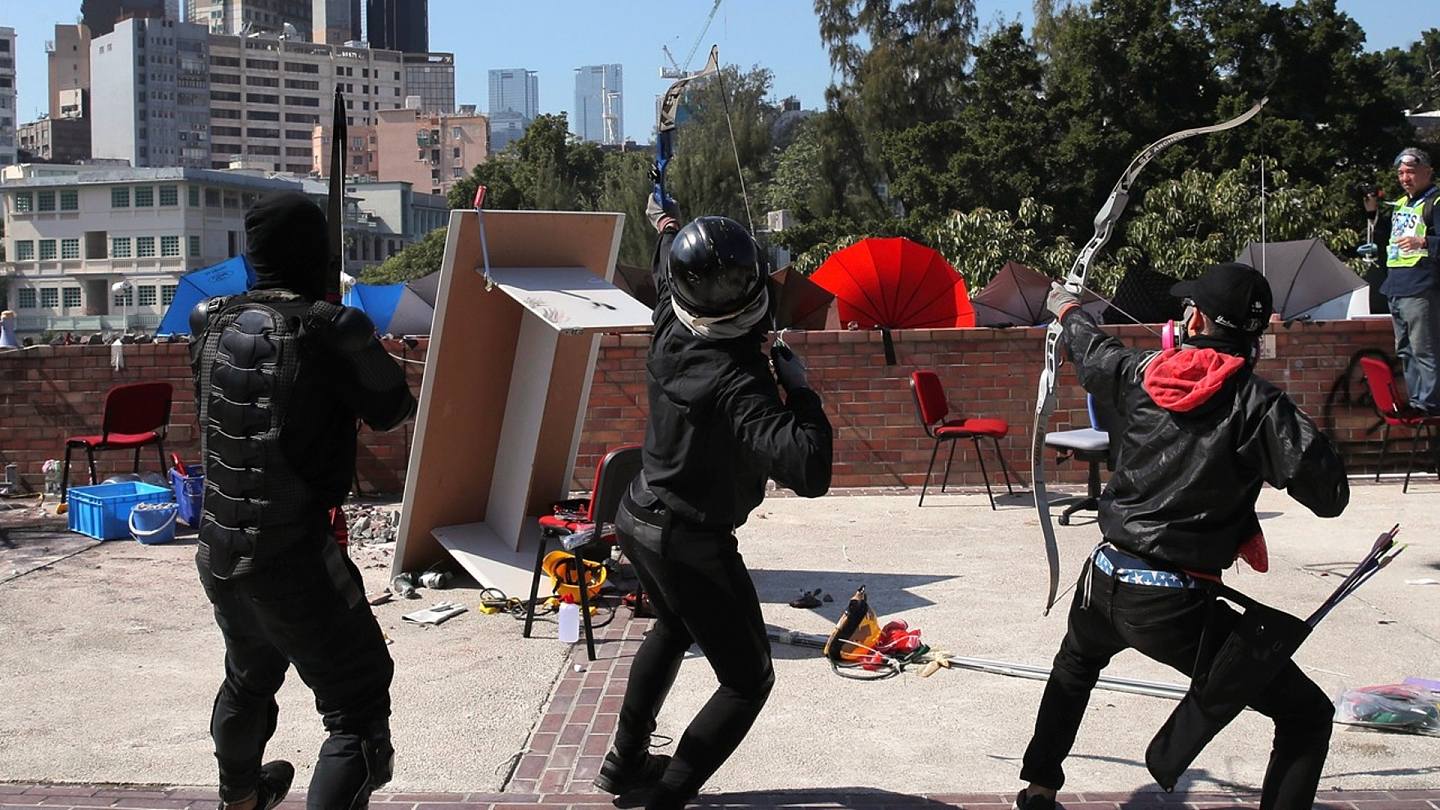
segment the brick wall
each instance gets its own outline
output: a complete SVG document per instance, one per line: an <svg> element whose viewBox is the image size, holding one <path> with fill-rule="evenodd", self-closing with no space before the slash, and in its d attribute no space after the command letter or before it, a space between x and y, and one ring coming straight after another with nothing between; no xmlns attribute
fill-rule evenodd
<svg viewBox="0 0 1440 810"><path fill-rule="evenodd" d="M1004 418L1012 430L1000 443L1011 470L1029 482L1029 440L1043 336L1042 329L905 330L894 334L897 364L886 367L879 333L847 332L794 333L786 338L809 364L811 381L823 397L837 431L834 484L838 487L914 487L922 481L932 446L917 424L907 376L915 368L931 368L940 375L954 414ZM117 383L164 379L175 385L175 403L168 445L190 460L199 457L185 344L126 345L126 369L113 371L108 346L49 347L0 354L0 464L14 462L31 491L41 488L43 460L62 457L64 436L97 431L104 392ZM1372 408L1356 398L1365 388L1356 368L1351 370L1350 399L1332 394L1356 351L1366 349L1394 350L1389 320L1297 324L1273 329L1276 357L1262 360L1258 371L1286 390L1340 442L1355 469L1372 469L1380 446ZM643 440L646 407L643 382L646 336L605 336L603 341L576 465L576 489L588 488L594 465L606 447ZM360 478L363 491L397 493L402 489L411 428L407 426L389 434L361 433ZM1048 430L1088 426L1082 392L1068 364L1062 374L1057 411ZM972 444L957 445L951 482L971 486L983 483ZM1052 480L1084 481L1084 467L1052 464L1046 464ZM1153 345L1156 339L1140 327L1116 327L1114 332L1133 345ZM125 453L102 454L101 476L130 470ZM425 344L411 350L397 343L389 347L410 359L424 359ZM407 363L411 386L418 394L423 365ZM72 474L72 481L81 484L83 461ZM986 459L993 479L997 472L988 447ZM152 468L154 455L144 455L145 468Z"/></svg>

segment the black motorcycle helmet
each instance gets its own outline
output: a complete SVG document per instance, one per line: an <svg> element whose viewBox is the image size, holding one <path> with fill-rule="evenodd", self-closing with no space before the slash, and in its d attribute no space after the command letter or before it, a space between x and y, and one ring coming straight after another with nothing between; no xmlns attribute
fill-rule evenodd
<svg viewBox="0 0 1440 810"><path fill-rule="evenodd" d="M754 303L765 290L765 275L758 245L746 230L736 221L722 216L704 216L691 221L676 234L671 247L668 265L668 278L673 298L690 314L714 318L738 313Z"/></svg>

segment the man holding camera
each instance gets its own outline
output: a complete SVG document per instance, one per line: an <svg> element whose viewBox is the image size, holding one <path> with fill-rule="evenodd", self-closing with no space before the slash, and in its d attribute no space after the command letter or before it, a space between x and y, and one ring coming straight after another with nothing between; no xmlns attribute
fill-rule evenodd
<svg viewBox="0 0 1440 810"><path fill-rule="evenodd" d="M1386 278L1380 290L1388 297L1396 342L1396 353L1403 362L1406 385L1411 406L1430 415L1440 415L1440 388L1437 384L1437 342L1440 338L1440 232L1437 228L1435 212L1437 197L1432 160L1426 152L1413 147L1402 150L1395 162L1398 181L1404 192L1392 214L1390 236L1385 254Z"/></svg>

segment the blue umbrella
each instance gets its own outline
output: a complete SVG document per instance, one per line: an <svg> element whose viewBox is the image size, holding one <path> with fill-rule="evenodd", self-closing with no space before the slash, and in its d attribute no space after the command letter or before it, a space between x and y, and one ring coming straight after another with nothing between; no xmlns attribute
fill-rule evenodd
<svg viewBox="0 0 1440 810"><path fill-rule="evenodd" d="M345 305L360 309L368 315L379 333L383 334L387 332L390 324L405 288L403 283L381 285L353 284L341 300Z"/></svg>
<svg viewBox="0 0 1440 810"><path fill-rule="evenodd" d="M254 273L243 256L237 256L215 265L190 272L180 277L174 298L157 329L156 335L179 335L190 334L189 314L198 303L212 297L238 294L247 291L255 282Z"/></svg>

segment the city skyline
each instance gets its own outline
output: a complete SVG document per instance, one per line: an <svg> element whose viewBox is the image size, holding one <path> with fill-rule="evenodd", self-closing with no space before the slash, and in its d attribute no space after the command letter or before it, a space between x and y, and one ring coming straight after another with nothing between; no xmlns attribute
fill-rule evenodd
<svg viewBox="0 0 1440 810"><path fill-rule="evenodd" d="M754 0L725 0L704 36L697 39L714 0L677 0L650 24L636 26L629 15L617 15L602 8L551 0L508 6L477 6L466 0L432 0L429 5L431 50L456 53L456 102L488 109L488 70L522 65L538 73L539 113L573 112L574 71L584 65L616 63L628 74L622 115L627 139L648 142L654 118L654 99L670 81L659 77L661 65L668 65L660 46L666 46L682 62L695 42L702 42L696 53L718 43L723 62L747 69L756 64L774 72L773 99L797 96L806 108L820 108L832 75L810 3L769 4ZM73 23L79 16L78 1L70 14L60 14L49 4L8 3L0 24L16 28L18 44L16 124L35 120L49 109L44 41L52 39L55 23ZM1415 27L1382 5L1356 0L1339 0L1338 6L1362 25L1370 49L1407 46L1419 37ZM1028 25L1032 0L977 0L977 15L983 28L1017 20ZM536 31L536 36L499 36L476 47L476 32L497 30ZM565 49L547 47L563 41Z"/></svg>

